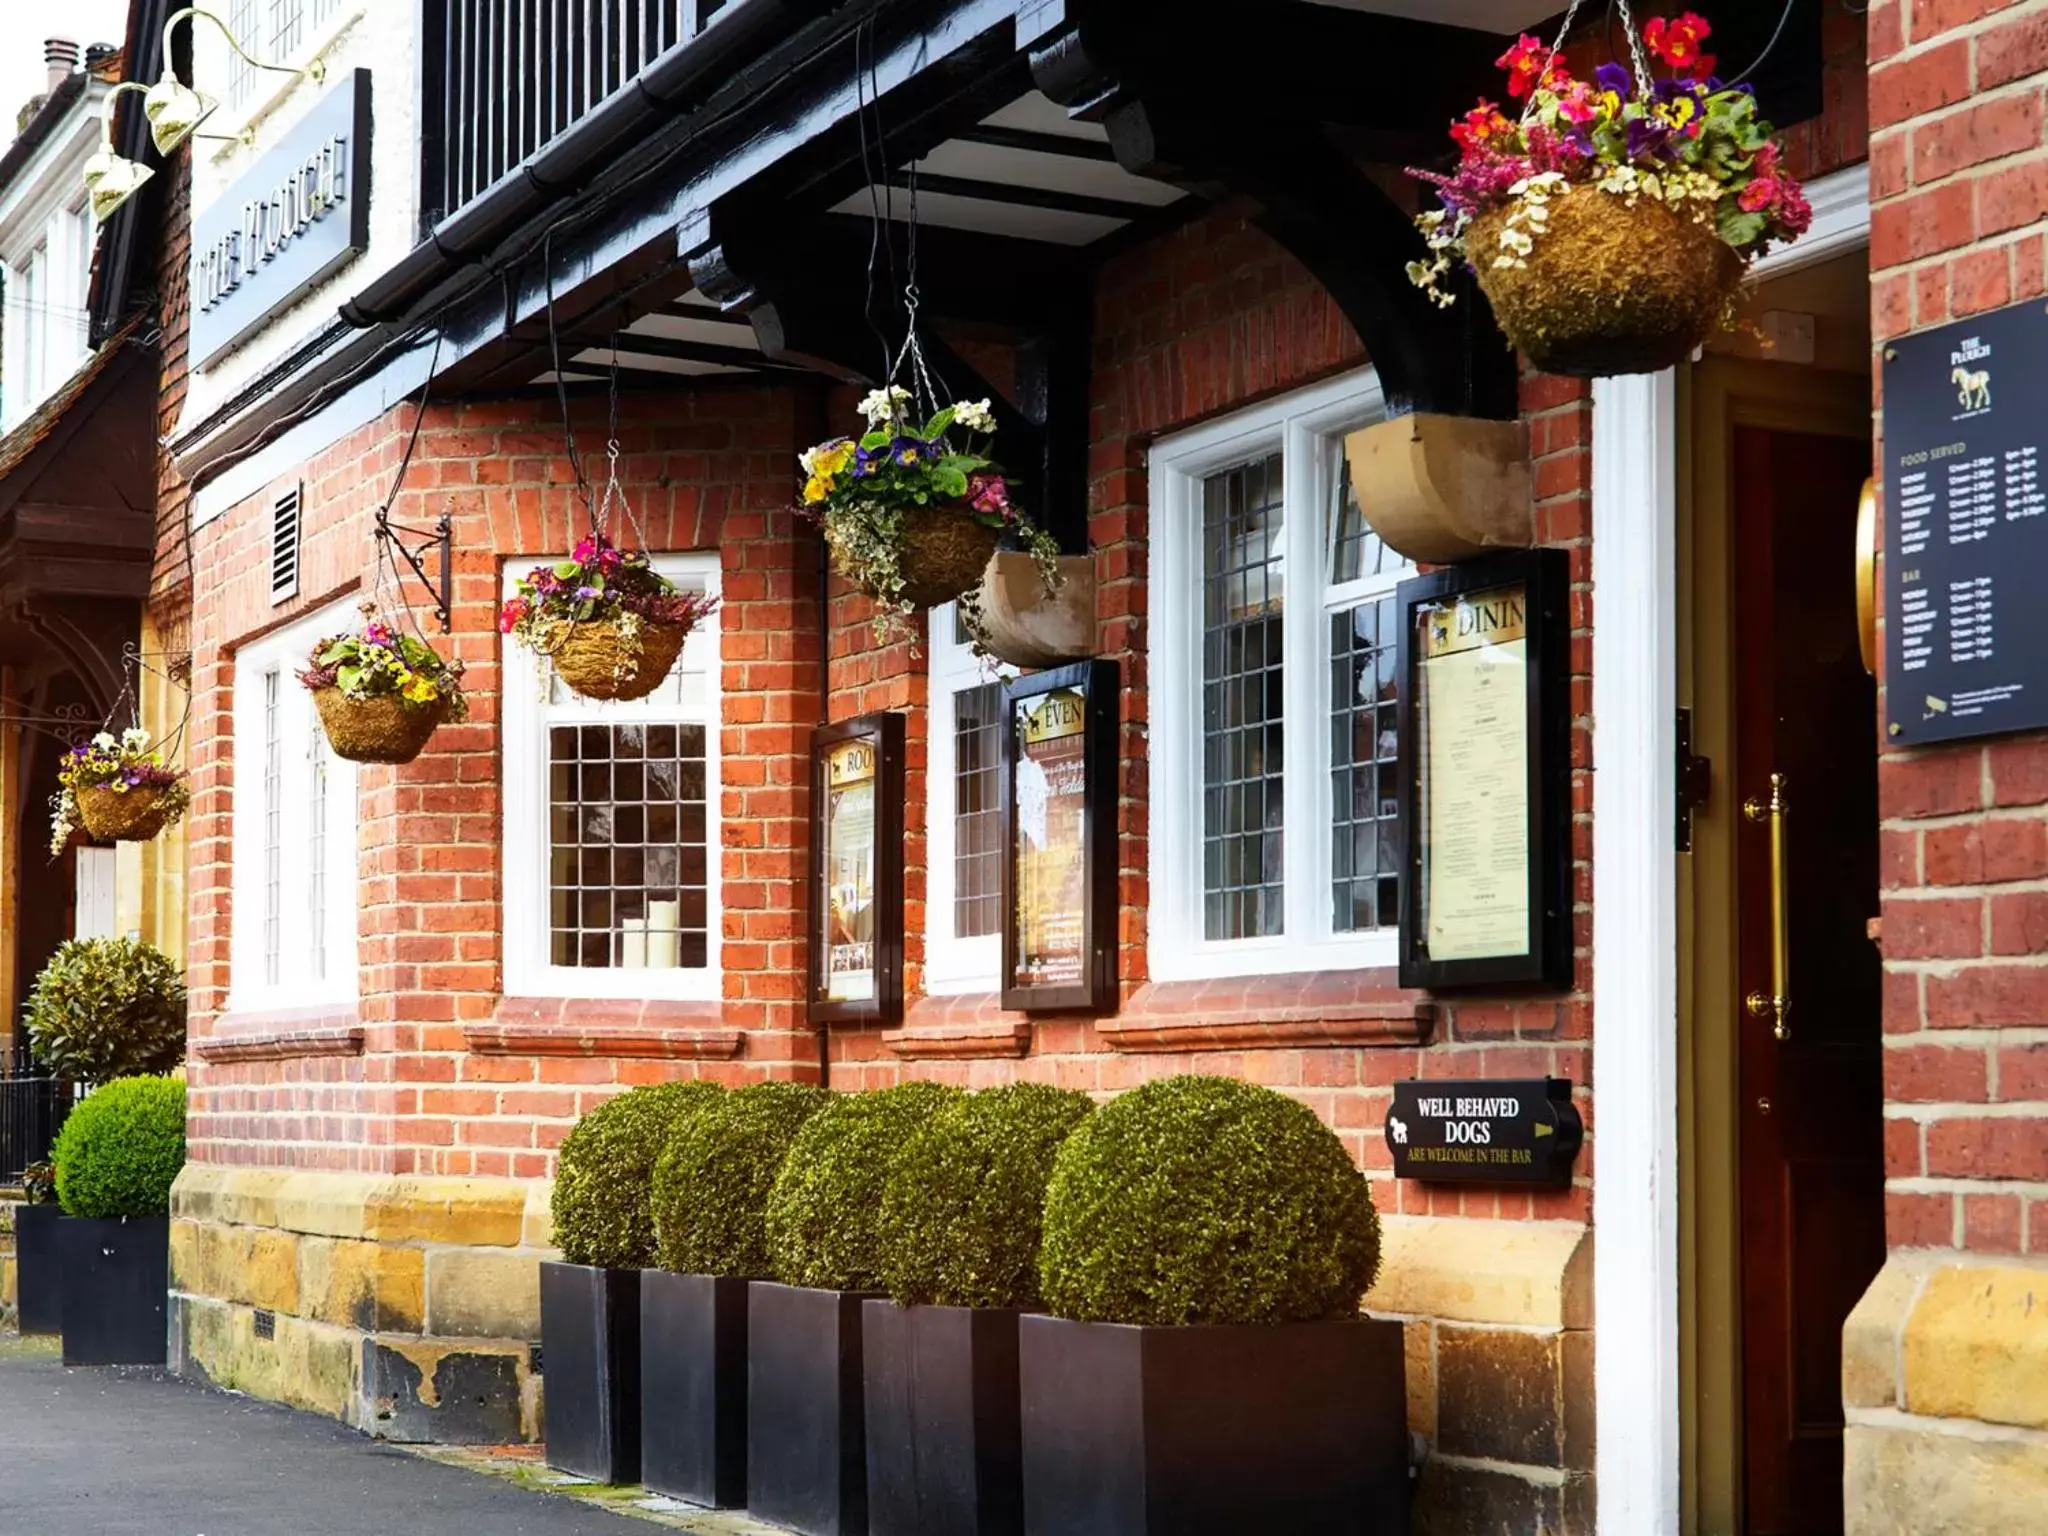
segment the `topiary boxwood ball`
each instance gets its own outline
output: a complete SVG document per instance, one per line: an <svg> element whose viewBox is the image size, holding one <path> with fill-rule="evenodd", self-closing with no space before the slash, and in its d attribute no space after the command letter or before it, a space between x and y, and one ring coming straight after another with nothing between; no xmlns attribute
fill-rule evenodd
<svg viewBox="0 0 2048 1536"><path fill-rule="evenodd" d="M891 1166L882 1199L882 1280L898 1303L990 1308L1036 1308L1040 1303L1038 1262L1045 1191L1059 1147L1095 1106L1085 1094L1038 1084L1018 1084L975 1093L938 1107L907 1142Z"/></svg>
<svg viewBox="0 0 2048 1536"><path fill-rule="evenodd" d="M1364 1178L1339 1141L1305 1106L1269 1089L1219 1077L1180 1076L1145 1085L1104 1106L1077 1128L1059 1152L1048 1186L1040 1267L1044 1297L1053 1313L1076 1320L1156 1325L1273 1323L1353 1317L1378 1268L1380 1225Z"/></svg>
<svg viewBox="0 0 2048 1536"><path fill-rule="evenodd" d="M615 1269L646 1268L654 1264L654 1234L650 1206L653 1168L676 1122L720 1100L724 1091L714 1083L694 1081L641 1086L609 1100L584 1115L562 1143L551 1200L555 1239L568 1263Z"/></svg>
<svg viewBox="0 0 2048 1536"><path fill-rule="evenodd" d="M812 1085L778 1081L754 1084L731 1093L676 1125L655 1168L652 1205L660 1264L674 1272L751 1279L770 1278L773 1273L766 1233L766 1210L770 1194L790 1148L803 1125L832 1099L828 1092Z"/></svg>
<svg viewBox="0 0 2048 1536"><path fill-rule="evenodd" d="M179 968L157 949L136 940L99 938L71 940L60 946L36 979L26 1004L25 1023L34 1055L52 1074L79 1082L104 1083L121 1077L168 1072L183 1059L186 1034L186 992Z"/></svg>
<svg viewBox="0 0 2048 1536"><path fill-rule="evenodd" d="M835 1095L799 1132L773 1188L766 1213L769 1250L776 1278L790 1285L841 1291L883 1290L881 1198L892 1160L931 1113L962 1096L960 1090L926 1082L912 1082L878 1092Z"/></svg>
<svg viewBox="0 0 2048 1536"><path fill-rule="evenodd" d="M169 1215L171 1187L185 1162L186 1085L181 1079L156 1076L119 1078L100 1087L73 1108L62 1127L53 1150L58 1198L66 1215L96 1219L163 1217Z"/></svg>

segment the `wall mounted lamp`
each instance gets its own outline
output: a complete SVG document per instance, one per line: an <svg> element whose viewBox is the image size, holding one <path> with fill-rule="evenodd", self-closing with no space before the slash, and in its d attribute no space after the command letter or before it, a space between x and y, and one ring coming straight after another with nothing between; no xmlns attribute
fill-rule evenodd
<svg viewBox="0 0 2048 1536"><path fill-rule="evenodd" d="M133 91L144 94L143 108L157 152L166 157L190 138L219 105L217 99L179 81L172 63L172 34L180 23L202 19L212 22L236 54L254 68L324 82L327 69L317 57L302 68L265 62L248 54L224 20L201 7L187 7L172 14L163 30L163 74L148 88L132 81L119 83L109 93L102 106L102 139L100 148L87 161L82 174L96 221L102 223L153 176L153 169L114 153L112 134L114 104L122 93ZM244 143L253 143L253 133L246 131L239 136Z"/></svg>

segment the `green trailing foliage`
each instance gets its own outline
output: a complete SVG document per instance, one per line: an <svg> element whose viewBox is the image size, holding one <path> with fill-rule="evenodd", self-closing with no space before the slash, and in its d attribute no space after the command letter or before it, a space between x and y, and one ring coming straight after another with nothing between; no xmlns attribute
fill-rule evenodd
<svg viewBox="0 0 2048 1536"><path fill-rule="evenodd" d="M121 1077L165 1073L178 1065L185 1051L186 991L178 966L151 945L130 939L74 939L61 945L36 979L27 1002L25 1022L35 1058L54 1075L79 1082L104 1083Z"/></svg>
<svg viewBox="0 0 2048 1536"><path fill-rule="evenodd" d="M799 1132L773 1188L766 1213L769 1250L776 1279L792 1285L843 1291L882 1291L881 1259L885 1237L881 1216L882 1192L895 1156L926 1119L940 1107L961 1097L961 1091L926 1082L912 1082L879 1092L835 1095Z"/></svg>
<svg viewBox="0 0 2048 1536"><path fill-rule="evenodd" d="M1269 1089L1221 1077L1179 1076L1147 1084L1110 1103L1083 1121L1060 1149L1047 1190L1040 1268L1044 1299L1054 1314L1078 1320L1156 1325L1278 1323L1351 1317L1377 1273L1381 1232L1366 1180L1335 1135L1305 1106Z"/></svg>
<svg viewBox="0 0 2048 1536"><path fill-rule="evenodd" d="M969 1095L938 1107L906 1142L892 1164L882 1195L881 1279L898 1303L991 1308L1037 1308L1040 1302L1037 1266L1046 1186L1060 1146L1095 1106L1084 1094L1040 1084L1015 1084Z"/></svg>
<svg viewBox="0 0 2048 1536"><path fill-rule="evenodd" d="M171 1187L185 1162L186 1085L179 1077L133 1076L105 1083L71 1110L53 1148L58 1198L67 1215L98 1219L161 1217L169 1215Z"/></svg>
<svg viewBox="0 0 2048 1536"><path fill-rule="evenodd" d="M660 1264L674 1272L754 1279L773 1277L767 1239L765 1209L790 1147L805 1123L832 1099L825 1090L801 1083L777 1081L754 1084L730 1093L676 1124L654 1169L652 1208Z"/></svg>
<svg viewBox="0 0 2048 1536"><path fill-rule="evenodd" d="M551 1202L556 1242L568 1263L615 1269L646 1268L654 1264L654 1234L650 1207L653 1169L676 1123L720 1101L725 1091L714 1083L692 1081L642 1086L613 1098L583 1116L562 1144Z"/></svg>

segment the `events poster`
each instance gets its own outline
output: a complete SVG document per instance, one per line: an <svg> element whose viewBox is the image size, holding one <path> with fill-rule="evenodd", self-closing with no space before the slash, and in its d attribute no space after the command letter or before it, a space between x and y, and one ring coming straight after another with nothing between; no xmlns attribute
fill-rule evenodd
<svg viewBox="0 0 2048 1536"><path fill-rule="evenodd" d="M812 735L808 928L809 980L808 1019L815 1024L895 1022L902 1010L904 819L904 718L898 713L878 713L819 727Z"/></svg>
<svg viewBox="0 0 2048 1536"><path fill-rule="evenodd" d="M874 742L858 738L837 744L827 752L825 958L824 996L829 1002L870 1001L876 996L876 821L877 749Z"/></svg>
<svg viewBox="0 0 2048 1536"><path fill-rule="evenodd" d="M1086 696L1082 689L1065 689L1015 701L1018 750L1015 777L1016 960L1013 984L1024 988L1081 986L1085 976L1086 831Z"/></svg>

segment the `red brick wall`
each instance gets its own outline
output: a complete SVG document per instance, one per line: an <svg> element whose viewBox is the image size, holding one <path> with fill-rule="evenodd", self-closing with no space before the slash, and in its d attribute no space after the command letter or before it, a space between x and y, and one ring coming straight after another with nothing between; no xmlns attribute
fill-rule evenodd
<svg viewBox="0 0 2048 1536"><path fill-rule="evenodd" d="M1312 1001L1362 1009L1416 999L1398 991L1392 971L1153 988L1146 985L1148 782L1146 639L1148 531L1147 449L1158 436L1364 364L1364 349L1341 311L1301 265L1238 214L1219 211L1109 261L1095 290L1089 517L1097 568L1100 654L1118 659L1124 680L1120 809L1122 1020L1156 1015L1189 1024L1251 1010L1270 1015ZM1538 378L1527 385L1541 538L1573 551L1575 915L1580 960L1575 988L1567 995L1438 1002L1428 1047L1371 1045L1111 1044L1092 1019L1001 1016L992 997L914 999L905 1031L835 1028L832 1039L834 1086L871 1087L918 1075L976 1086L1025 1077L1103 1093L1176 1072L1243 1075L1295 1094L1316 1109L1376 1177L1385 1210L1584 1219L1590 1207L1590 1153L1580 1156L1578 1185L1560 1193L1441 1189L1392 1181L1380 1127L1398 1077L1556 1074L1575 1080L1584 1099L1590 1065L1590 777L1588 761L1590 625L1589 395L1570 382ZM848 597L836 604L832 673L835 718L866 708L923 704L926 668L904 645L876 655L863 627L847 632L866 605ZM925 878L923 713L911 716L907 918L912 980L921 966ZM934 1039L963 1026L1021 1029L1024 1055L962 1055Z"/></svg>
<svg viewBox="0 0 2048 1536"><path fill-rule="evenodd" d="M2048 943L2048 742L2038 735L1912 751L1886 750L1881 761L1889 1238L1894 1247L1958 1247L1984 1252L2048 1252L2048 973L2038 962ZM2048 210L2048 151L2044 151L2043 71L2048 71L2048 4L2038 0L1879 0L1869 11L1873 314L1875 343L2048 291L2040 220Z"/></svg>
<svg viewBox="0 0 2048 1536"><path fill-rule="evenodd" d="M394 519L420 527L446 511L454 516L455 634L440 644L466 663L471 722L442 728L416 763L360 772L361 1057L192 1066L192 1145L196 1159L401 1172L538 1176L574 1117L620 1085L699 1071L738 1079L815 1071L813 1039L802 1024L801 855L807 811L806 744L816 701L815 540L788 511L799 396L790 390L725 389L630 399L623 406L621 477L651 549L722 551L722 800L724 1004L501 1003L499 640L495 620L504 567L564 552L584 523L555 403L529 400L430 406ZM195 539L199 600L193 626L198 707L193 720L189 971L195 1041L215 1032L230 980L233 648L353 589L372 571L371 516L391 486L415 411L408 405L351 434L305 466L301 600L273 609L265 582L270 495L257 495L201 529ZM698 1067L660 1059L471 1054L463 1030L496 1017L665 1026L740 1025L750 1032L743 1058ZM578 427L585 464L603 465L603 432ZM235 1017L230 1030L288 1022Z"/></svg>

